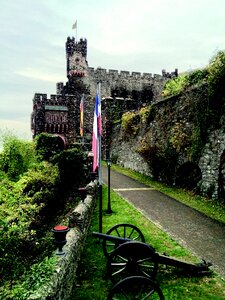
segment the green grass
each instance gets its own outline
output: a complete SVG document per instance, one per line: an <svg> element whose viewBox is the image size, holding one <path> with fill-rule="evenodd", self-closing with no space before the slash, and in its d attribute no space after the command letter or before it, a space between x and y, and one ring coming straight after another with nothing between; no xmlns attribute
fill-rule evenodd
<svg viewBox="0 0 225 300"><path fill-rule="evenodd" d="M154 188L159 191L185 204L203 213L209 217L225 224L225 205L218 200L214 200L210 199L197 195L196 195L189 191L179 188L167 186L167 185L151 180L151 178L147 176L131 170L123 168L117 165L112 165L112 170L115 170L136 180Z"/></svg>
<svg viewBox="0 0 225 300"><path fill-rule="evenodd" d="M132 206L113 191L111 191L111 203L113 215L106 215L107 203L107 188L103 185L103 234L115 224L122 223L130 223L140 228L144 235L147 243L151 244L160 253L167 252L167 254L189 262L198 262L198 259L172 239L147 219ZM85 248L83 254L78 271L77 285L74 288L71 300L105 300L109 291L112 287L112 284L107 273L106 264L107 261L103 254L101 242L92 236L92 231L99 231L98 218L98 209L96 209L89 235L88 235ZM225 283L220 277L213 273L209 275L201 277L193 277L180 273L176 268L160 266L159 271L156 278L162 290L166 300L220 300L225 299Z"/></svg>

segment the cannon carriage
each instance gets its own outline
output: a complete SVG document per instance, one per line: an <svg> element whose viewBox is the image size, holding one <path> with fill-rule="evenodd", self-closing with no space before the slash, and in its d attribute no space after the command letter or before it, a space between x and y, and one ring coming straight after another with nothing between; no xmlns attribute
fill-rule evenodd
<svg viewBox="0 0 225 300"><path fill-rule="evenodd" d="M173 267L180 268L192 275L209 274L211 263L207 262L204 260L198 264L194 264L187 262L159 253L150 245L146 243L144 236L140 229L131 224L123 223L114 226L105 233L92 232L93 236L102 240L103 250L104 254L107 259L107 269L110 277L114 285L108 297L108 300L113 299L158 299L163 300L164 298L163 294L159 286L155 280L158 270L159 264Z"/></svg>

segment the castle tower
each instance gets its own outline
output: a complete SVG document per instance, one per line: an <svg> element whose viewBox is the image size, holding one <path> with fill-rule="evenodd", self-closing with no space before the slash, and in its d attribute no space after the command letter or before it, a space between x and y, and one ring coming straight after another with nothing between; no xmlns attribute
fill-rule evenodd
<svg viewBox="0 0 225 300"><path fill-rule="evenodd" d="M50 98L47 98L47 94L35 93L33 100L33 111L31 115L31 129L34 137L41 133L49 133L59 137L63 141L64 147L76 141L76 138L79 134L79 120L77 120L76 116L79 115L79 103L73 95L66 95L64 96L60 94L54 95L50 95Z"/></svg>
<svg viewBox="0 0 225 300"><path fill-rule="evenodd" d="M50 99L47 98L47 94L35 93L33 100L33 110L31 118L31 126L34 137L43 132L49 133L56 135L62 139L65 145L69 145L77 141L79 137L79 128L80 114L79 107L81 99L84 95L84 115L85 131L86 137L91 137L93 124L93 116L97 82L101 82L101 94L102 98L113 99L112 107L117 107L116 111L119 111L119 115L114 115L118 119L121 113L140 107L144 103L145 105L150 103L154 100L156 101L160 100L162 90L165 83L168 79L178 76L178 71L170 73L163 70L162 75L147 73L120 71L111 69L107 70L100 67L96 69L88 67L87 56L87 39L81 39L77 42L74 37L68 37L65 44L67 68L67 81L65 85L59 81L56 86L56 95L50 95Z"/></svg>
<svg viewBox="0 0 225 300"><path fill-rule="evenodd" d="M72 38L68 37L65 45L66 49L67 69L67 75L68 79L71 76L82 77L86 76L87 72L88 65L87 58L87 39L80 39L80 41L75 41L75 39L73 36Z"/></svg>

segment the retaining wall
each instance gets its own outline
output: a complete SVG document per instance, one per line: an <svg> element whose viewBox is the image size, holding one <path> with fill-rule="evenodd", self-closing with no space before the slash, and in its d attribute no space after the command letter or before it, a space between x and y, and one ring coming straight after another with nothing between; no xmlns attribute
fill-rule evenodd
<svg viewBox="0 0 225 300"><path fill-rule="evenodd" d="M70 229L66 236L67 244L63 248L66 254L62 256L57 256L57 262L55 266L55 270L53 275L49 283L42 287L33 295L29 296L28 300L69 300L71 296L72 290L76 282L76 274L79 262L84 246L86 238L90 225L92 217L96 202L96 182L92 182L86 186L87 195L83 202L81 201L78 205L72 212L69 217L66 224Z"/></svg>

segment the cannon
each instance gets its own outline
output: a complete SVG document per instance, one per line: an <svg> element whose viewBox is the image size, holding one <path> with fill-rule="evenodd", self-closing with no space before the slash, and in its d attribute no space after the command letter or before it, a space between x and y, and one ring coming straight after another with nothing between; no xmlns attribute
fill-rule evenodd
<svg viewBox="0 0 225 300"><path fill-rule="evenodd" d="M147 281L148 280L143 280L143 277L148 279L152 282L148 282L148 283L152 288L152 293L156 292L160 299L164 299L158 285L154 281L158 271L159 264L180 268L193 275L206 274L210 272L209 268L212 264L204 260L200 263L194 264L187 262L159 253L150 245L146 243L144 236L140 229L131 224L124 223L113 226L106 234L95 232L92 233L95 237L103 240L103 251L107 259L107 268L112 281L117 284L112 289L117 291L122 284L122 289L126 289L127 286L136 286L131 282L136 282L138 284L142 283L147 285ZM142 298L146 300L150 298Z"/></svg>

